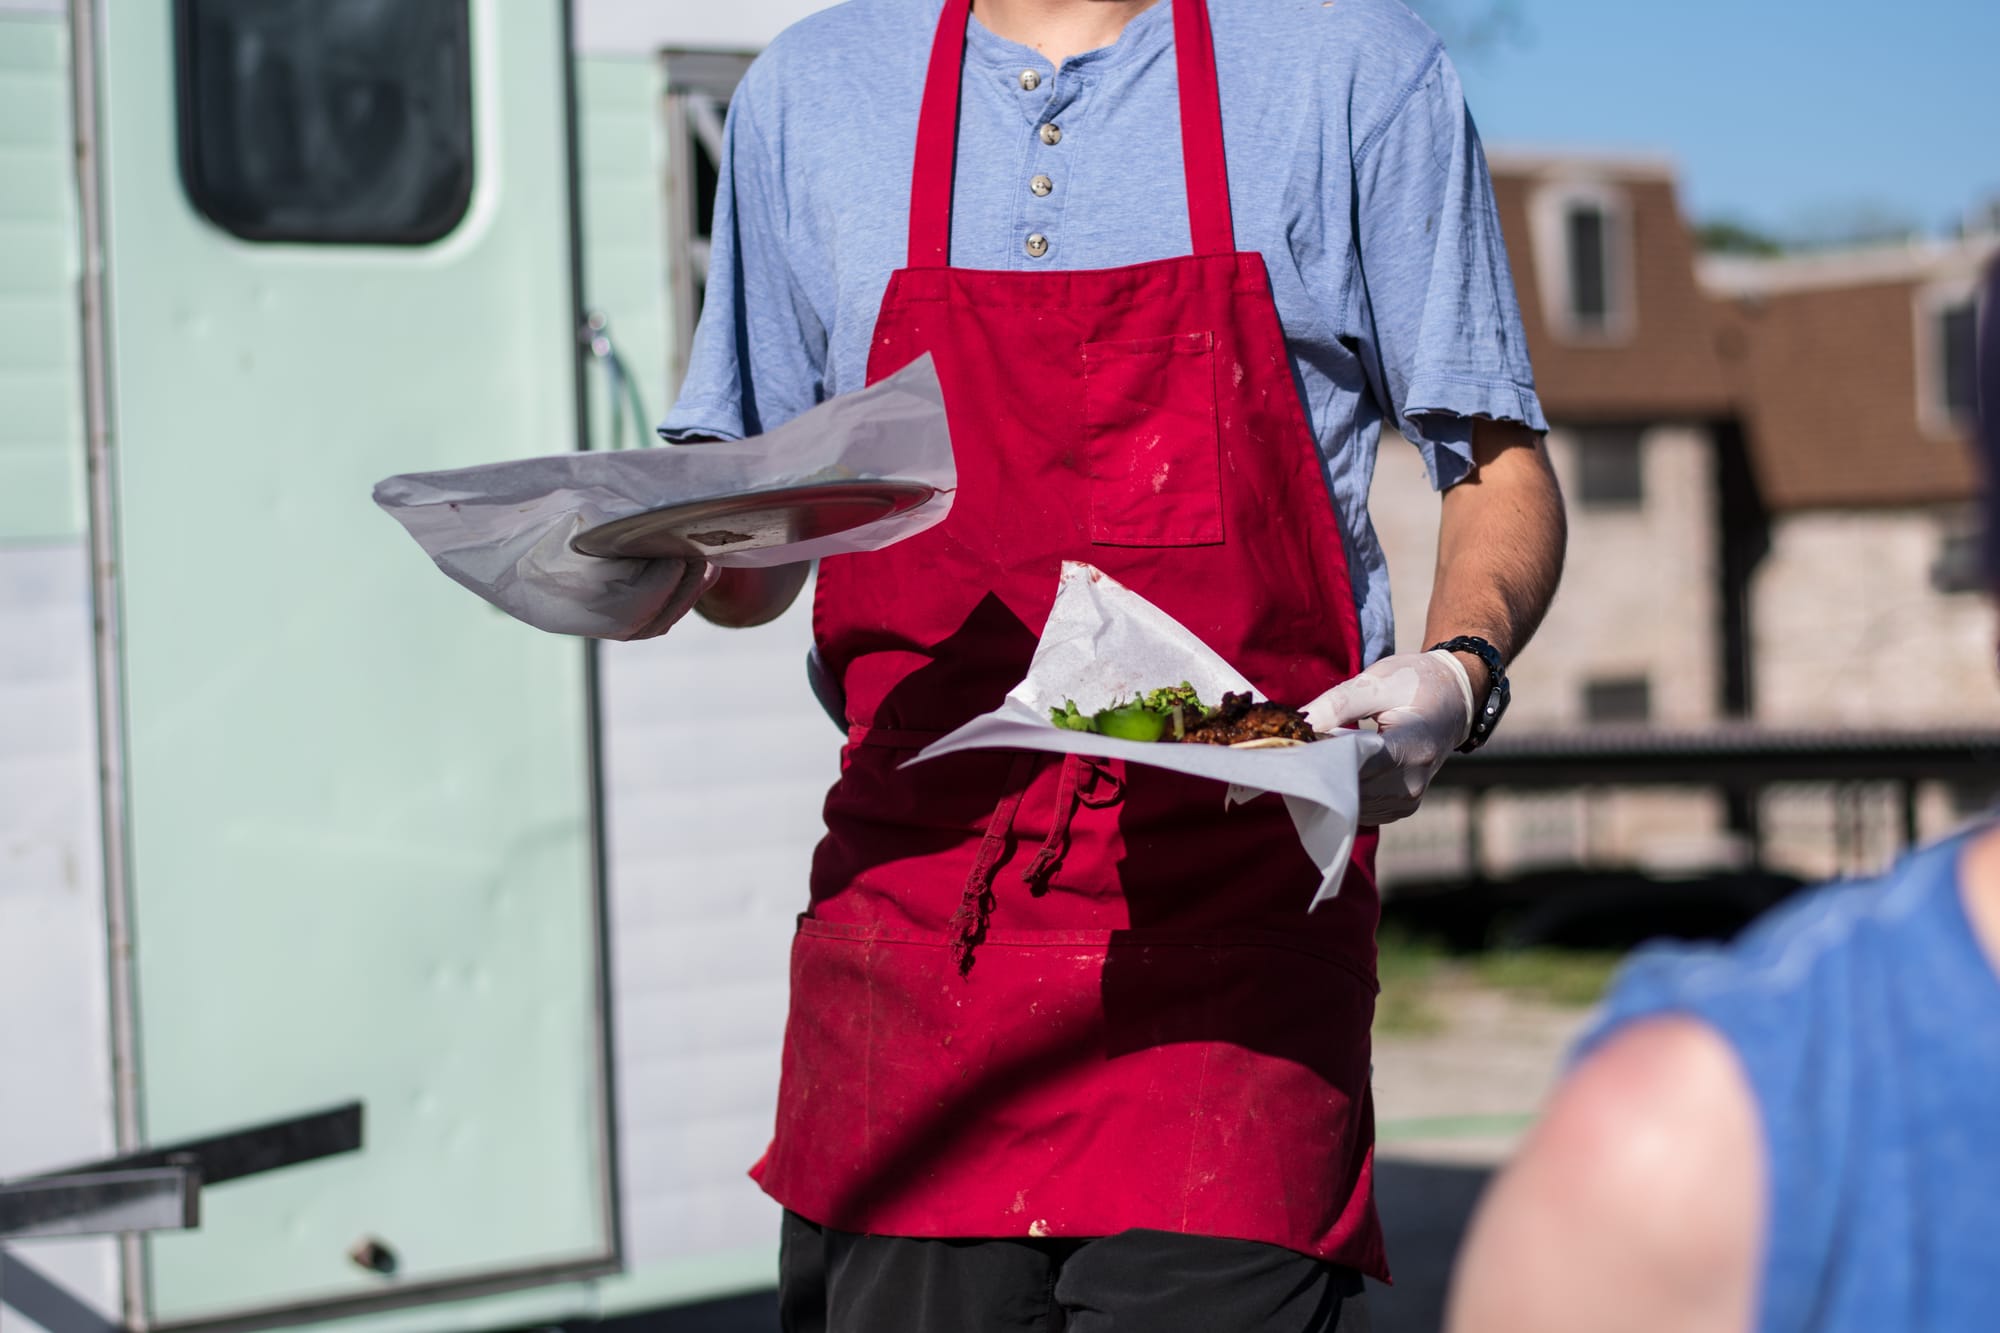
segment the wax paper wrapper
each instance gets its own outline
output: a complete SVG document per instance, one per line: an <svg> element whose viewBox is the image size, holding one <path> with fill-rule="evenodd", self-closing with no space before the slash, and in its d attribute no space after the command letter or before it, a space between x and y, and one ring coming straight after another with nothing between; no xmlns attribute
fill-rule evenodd
<svg viewBox="0 0 2000 1333"><path fill-rule="evenodd" d="M374 488L374 501L399 521L445 574L520 620L553 632L620 638L651 616L682 574L677 562L594 558L570 550L570 539L593 526L668 505L819 481L910 480L937 488L937 496L906 511L841 533L790 544L716 555L713 564L763 568L885 547L934 526L948 515L957 478L942 393L928 354L866 389L831 399L769 432L745 440L614 452L579 452L387 478Z"/></svg>
<svg viewBox="0 0 2000 1333"><path fill-rule="evenodd" d="M1088 564L1071 561L1063 566L1058 594L1024 680L994 709L934 742L908 762L915 763L956 751L980 748L1022 749L1117 758L1229 783L1227 799L1233 805L1271 791L1282 795L1301 840L1323 878L1310 906L1316 907L1339 894L1358 823L1360 766L1384 744L1374 733L1345 730L1308 745L1279 749L1239 750L1216 746L1137 742L1057 728L1049 712L1072 698L1087 713L1151 689L1188 681L1204 701L1217 703L1224 692L1256 692L1249 682L1196 636L1152 604Z"/></svg>

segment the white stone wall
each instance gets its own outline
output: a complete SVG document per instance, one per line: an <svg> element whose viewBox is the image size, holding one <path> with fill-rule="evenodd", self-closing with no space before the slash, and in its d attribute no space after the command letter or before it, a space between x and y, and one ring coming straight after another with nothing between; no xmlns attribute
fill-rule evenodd
<svg viewBox="0 0 2000 1333"><path fill-rule="evenodd" d="M1584 687L1590 680L1640 676L1649 680L1653 721L1656 725L1698 727L1716 720L1720 693L1719 542L1713 440L1704 428L1666 423L1646 430L1641 442L1643 500L1634 507L1592 507L1577 501L1576 441L1563 429L1550 432L1548 450L1569 501L1570 540L1563 583L1542 629L1511 670L1515 696L1505 726L1510 731L1570 729L1584 724ZM1492 796L1487 807L1484 837L1487 872L1502 874L1585 859L1671 869L1735 861L1741 852L1721 831L1720 803L1703 792L1600 792ZM1434 571L1440 500L1430 489L1416 451L1394 436L1385 440L1371 497L1371 512L1390 567L1399 651L1421 650ZM1384 882L1450 876L1464 871L1463 798L1442 796L1415 817L1386 831L1381 857Z"/></svg>
<svg viewBox="0 0 2000 1333"><path fill-rule="evenodd" d="M1995 666L1996 617L1985 594L1938 592L1930 575L1948 537L1966 523L1961 506L1874 511L1815 511L1778 516L1750 591L1755 719L1777 727L2000 727L2000 672ZM1564 582L1544 627L1514 669L1515 698L1507 729L1560 729L1583 725L1583 684L1594 677L1647 675L1657 725L1699 727L1718 718L1719 620L1712 443L1700 429L1662 426L1646 432L1642 446L1645 501L1637 510L1594 510L1575 501L1575 443L1560 429L1550 435L1550 454L1570 496L1571 538ZM1577 858L1673 870L1737 864L1748 851L1724 832L1720 801L1701 791L1496 795L1489 802L1484 840L1488 872L1502 874ZM1895 855L1902 841L1900 805L1888 786L1844 793L1821 784L1770 791L1760 805L1767 865L1812 878L1873 870ZM1414 451L1386 441L1371 506L1390 563L1401 650L1420 648L1433 570L1438 508ZM1463 798L1447 794L1384 837L1384 880L1446 878L1465 872ZM1932 785L1918 795L1919 831L1932 837L1965 818L1970 797Z"/></svg>
<svg viewBox="0 0 2000 1333"><path fill-rule="evenodd" d="M1660 425L1645 432L1642 444L1643 502L1635 507L1596 509L1577 503L1574 440L1560 428L1549 434L1548 451L1568 497L1570 540L1563 584L1539 634L1511 669L1515 693L1507 724L1511 730L1580 726L1584 683L1590 679L1637 675L1649 678L1656 724L1702 725L1715 719L1719 694L1718 540L1712 439L1704 428ZM1433 580L1440 498L1429 489L1417 452L1393 436L1385 440L1371 496L1371 514L1389 562L1400 652L1423 648L1424 615Z"/></svg>
<svg viewBox="0 0 2000 1333"><path fill-rule="evenodd" d="M1984 591L1942 593L1933 586L1930 572L1949 534L1962 530L1969 519L1961 507L1941 506L1872 511L1812 511L1781 516L1773 523L1772 546L1753 582L1754 709L1759 722L1782 727L2000 727L2000 674L1995 667L1996 617ZM1784 787L1767 793L1760 808L1768 863L1808 878L1870 872L1889 862L1903 843L1899 796L1892 786L1876 785L1853 789L1813 786ZM1971 814L1980 794L1925 784L1917 804L1919 837L1939 836Z"/></svg>
<svg viewBox="0 0 2000 1333"><path fill-rule="evenodd" d="M2000 672L1995 672L1995 617L1990 599L1981 592L1940 593L1932 586L1930 570L1948 536L1965 518L1953 508L1909 508L1883 511L1815 511L1780 516L1773 525L1772 549L1755 574L1752 590L1755 716L1766 725L1856 727L2000 726Z"/></svg>
<svg viewBox="0 0 2000 1333"><path fill-rule="evenodd" d="M1895 783L1830 784L1826 783L1788 783L1767 789L1758 803L1764 865L1811 882L1878 873L1905 850L1901 788ZM1917 789L1916 811L1919 840L1938 837L1962 822L1968 812L1946 784L1923 783Z"/></svg>

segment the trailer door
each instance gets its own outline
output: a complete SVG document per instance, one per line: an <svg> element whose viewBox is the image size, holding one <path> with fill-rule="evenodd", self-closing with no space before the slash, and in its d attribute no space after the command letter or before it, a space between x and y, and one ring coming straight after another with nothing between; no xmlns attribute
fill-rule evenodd
<svg viewBox="0 0 2000 1333"><path fill-rule="evenodd" d="M97 8L115 503L95 515L116 532L116 671L124 709L122 805L134 946L135 1068L126 1070L143 1141L206 1134L359 1098L366 1104L366 1150L211 1191L200 1232L151 1240L135 1315L159 1325L272 1322L601 1270L617 1260L606 1109L592 703L584 645L527 630L445 580L369 498L380 477L578 447L566 7L556 0L165 0Z"/></svg>

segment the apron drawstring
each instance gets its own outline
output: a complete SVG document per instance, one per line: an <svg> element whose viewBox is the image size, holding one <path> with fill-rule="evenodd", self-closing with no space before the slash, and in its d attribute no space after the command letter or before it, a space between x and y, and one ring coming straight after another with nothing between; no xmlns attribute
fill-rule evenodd
<svg viewBox="0 0 2000 1333"><path fill-rule="evenodd" d="M946 927L952 936L952 956L961 977L969 975L973 961L973 950L986 934L994 906L993 881L1012 830L1014 818L1028 786L1038 754L1024 751L1016 755L1009 769L1005 789L989 822L965 884L960 903Z"/></svg>
<svg viewBox="0 0 2000 1333"><path fill-rule="evenodd" d="M1048 881L1060 867L1069 850L1072 822L1079 808L1101 809L1117 802L1123 795L1123 782L1109 770L1104 761L1095 757L1065 755L1058 790L1055 814L1048 834L1034 858L1022 872L1021 878L1038 894L1046 891ZM1095 795L1101 782L1109 789L1101 796ZM1087 772L1088 782L1078 781Z"/></svg>
<svg viewBox="0 0 2000 1333"><path fill-rule="evenodd" d="M1018 754L1009 770L1005 789L987 826L964 887L960 903L947 926L953 940L952 957L962 977L970 974L975 947L985 938L995 904L994 881L1039 756L1029 751ZM1069 849L1072 822L1079 808L1101 809L1122 799L1125 784L1100 759L1066 754L1062 758L1054 816L1049 832L1030 864L1022 871L1022 878L1036 894L1046 890L1047 881L1060 867Z"/></svg>

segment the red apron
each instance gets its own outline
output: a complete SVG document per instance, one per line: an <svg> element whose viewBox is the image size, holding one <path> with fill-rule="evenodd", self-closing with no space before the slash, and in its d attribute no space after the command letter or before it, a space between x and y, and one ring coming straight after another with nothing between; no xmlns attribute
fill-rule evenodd
<svg viewBox="0 0 2000 1333"><path fill-rule="evenodd" d="M1101 271L985 272L949 268L950 190L968 0L946 0L928 74L913 177L909 266L892 276L874 331L870 382L931 352L944 386L960 476L949 520L889 550L823 561L814 615L818 652L846 695L850 728L791 961L791 995L775 1141L753 1173L770 1195L810 1220L842 1230L918 1237L1097 1236L1135 1227L1258 1240L1386 1276L1373 1200L1369 1053L1376 914L1370 830L1337 901L1309 914L1318 877L1277 797L1226 810L1221 785L1135 765L994 750L898 767L927 742L997 704L1024 674L1067 557L1091 561L1180 620L1271 697L1299 706L1359 669L1359 636L1343 545L1260 255L1234 250L1208 14L1200 0L1173 0L1193 256Z"/></svg>

